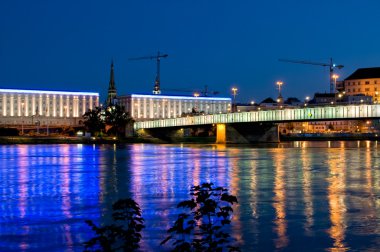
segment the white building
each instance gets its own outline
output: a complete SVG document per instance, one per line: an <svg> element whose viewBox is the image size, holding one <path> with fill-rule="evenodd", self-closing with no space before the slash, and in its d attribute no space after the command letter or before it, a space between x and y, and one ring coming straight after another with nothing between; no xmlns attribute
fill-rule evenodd
<svg viewBox="0 0 380 252"><path fill-rule="evenodd" d="M118 99L118 104L124 107L126 111L130 113L131 117L137 120L180 117L195 112L205 114L226 113L230 111L231 107L231 98L206 97L182 96L160 95L136 94L129 94L131 95L119 96Z"/></svg>
<svg viewBox="0 0 380 252"><path fill-rule="evenodd" d="M34 125L37 123L40 125L77 125L81 124L82 116L85 112L98 106L99 102L99 94L90 92L77 92L55 91L33 90L7 89L0 89L0 127L6 125Z"/></svg>

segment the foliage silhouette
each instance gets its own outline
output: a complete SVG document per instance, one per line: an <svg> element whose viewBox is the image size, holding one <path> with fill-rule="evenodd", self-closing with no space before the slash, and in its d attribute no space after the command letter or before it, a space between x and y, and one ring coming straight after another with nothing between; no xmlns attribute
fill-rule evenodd
<svg viewBox="0 0 380 252"><path fill-rule="evenodd" d="M85 252L92 251L135 251L140 247L139 243L142 237L140 233L145 226L143 224L144 220L141 216L141 210L138 204L131 198L119 200L113 204L113 212L112 217L115 223L114 224L98 227L90 220L86 220L86 222L92 229L96 233L95 237L84 243L85 247Z"/></svg>
<svg viewBox="0 0 380 252"><path fill-rule="evenodd" d="M97 107L94 109L89 109L83 116L84 120L84 124L87 130L93 134L102 130L105 126L104 120L102 118L102 112L101 108Z"/></svg>
<svg viewBox="0 0 380 252"><path fill-rule="evenodd" d="M124 133L126 125L129 124L133 123L133 119L130 116L128 112L125 112L124 107L117 105L113 105L115 106L109 106L105 111L105 122L107 126L110 126L110 128L108 131L117 135L120 133Z"/></svg>
<svg viewBox="0 0 380 252"><path fill-rule="evenodd" d="M212 183L205 183L190 188L192 199L180 202L177 207L189 209L190 213L180 213L173 226L168 230L169 236L160 243L163 245L169 241L173 240L172 244L174 247L173 251L223 251L224 248L228 248L229 251L241 251L238 247L230 245L232 239L229 234L225 231L223 227L231 223L230 217L233 211L231 206L237 202L237 198L229 194L227 189L220 187L214 187Z"/></svg>

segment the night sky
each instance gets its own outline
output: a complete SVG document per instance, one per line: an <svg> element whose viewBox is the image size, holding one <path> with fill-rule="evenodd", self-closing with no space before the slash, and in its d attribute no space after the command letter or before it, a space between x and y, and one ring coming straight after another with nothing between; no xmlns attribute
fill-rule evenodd
<svg viewBox="0 0 380 252"><path fill-rule="evenodd" d="M84 1L26 0L0 0L0 88L40 89L100 92L103 101L108 87L110 64L114 59L116 86L119 94L136 93L151 93L156 73L156 62L152 60L129 61L128 58L153 55L159 50L170 57L161 60L161 87L164 93L173 93L164 89L200 90L206 85L213 91L219 91L221 96L231 96L231 89L234 85L239 89L236 100L241 102L260 101L267 97L277 97L276 81L283 80L283 97L297 97L301 99L316 92L329 92L328 67L279 62L278 58L326 62L332 57L335 63L344 65L344 69L336 71L342 80L359 67L380 67L380 0L324 0L312 1L278 0L274 1L238 0L163 0L139 1L121 0L115 1L93 0Z"/></svg>

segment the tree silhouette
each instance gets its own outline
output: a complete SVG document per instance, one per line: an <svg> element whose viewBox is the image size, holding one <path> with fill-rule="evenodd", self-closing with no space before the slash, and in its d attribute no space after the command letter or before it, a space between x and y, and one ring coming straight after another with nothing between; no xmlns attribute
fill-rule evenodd
<svg viewBox="0 0 380 252"><path fill-rule="evenodd" d="M93 134L100 131L104 129L105 125L104 121L102 118L102 113L101 108L97 107L95 109L91 109L86 112L83 116L84 122L86 129L87 130Z"/></svg>
<svg viewBox="0 0 380 252"><path fill-rule="evenodd" d="M128 112L125 112L124 107L117 105L113 105L115 106L109 106L106 110L105 115L106 121L105 119L106 125L110 126L110 127L107 132L109 131L117 135L119 135L119 133L123 133L125 132L125 128L127 124L133 123L133 119L130 116Z"/></svg>
<svg viewBox="0 0 380 252"><path fill-rule="evenodd" d="M138 204L131 198L119 200L113 204L113 212L112 216L114 221L114 224L98 227L90 220L86 220L86 223L90 226L97 236L84 243L85 247L85 252L94 251L135 251L140 247L139 243L141 239L141 230L145 227L143 224L144 220L141 216L141 210Z"/></svg>
<svg viewBox="0 0 380 252"><path fill-rule="evenodd" d="M213 183L205 183L191 188L191 193L192 199L180 202L177 207L185 208L189 209L190 213L180 213L173 226L168 230L169 236L161 242L161 246L171 240L173 240L174 251L204 251L208 252L217 251L223 251L226 245L229 251L241 251L238 247L230 245L232 239L228 233L224 230L225 225L231 224L230 216L233 212L232 205L237 202L237 198L229 194L227 189L220 187L213 187Z"/></svg>

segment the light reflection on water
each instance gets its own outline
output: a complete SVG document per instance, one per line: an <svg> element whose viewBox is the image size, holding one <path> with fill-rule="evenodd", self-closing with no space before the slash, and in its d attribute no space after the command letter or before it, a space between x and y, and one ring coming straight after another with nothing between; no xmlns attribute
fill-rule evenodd
<svg viewBox="0 0 380 252"><path fill-rule="evenodd" d="M143 232L142 251L166 250L158 245L166 235L165 230L169 228L179 212L176 207L179 201L187 199L189 186L207 181L229 188L231 193L237 195L240 204L234 208L233 225L230 232L245 251L301 251L306 250L317 251L376 250L380 245L380 158L377 142L364 141L346 142L298 142L261 146L187 145L149 145L145 144L121 145L16 145L0 146L0 251L82 251L81 243L93 235L84 222L87 218L99 223L110 221L110 205L118 199L132 196L142 207L147 228Z"/></svg>

